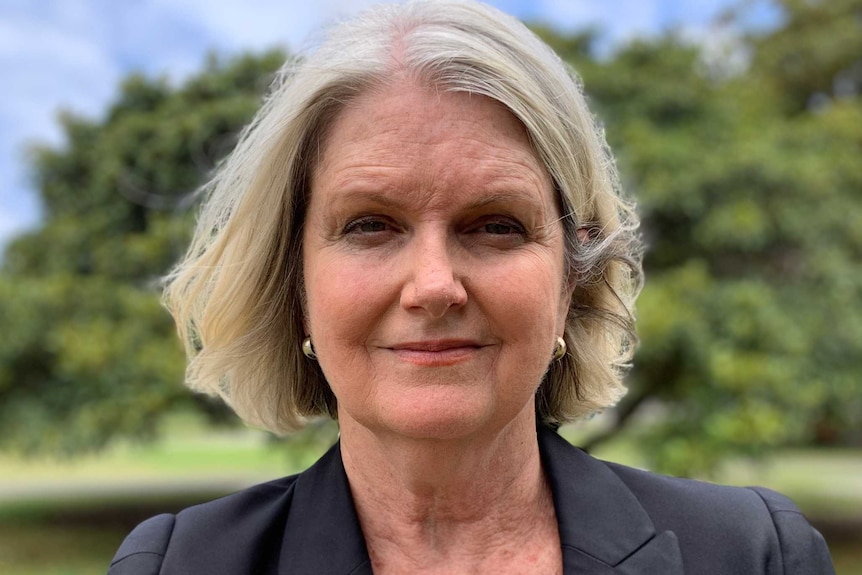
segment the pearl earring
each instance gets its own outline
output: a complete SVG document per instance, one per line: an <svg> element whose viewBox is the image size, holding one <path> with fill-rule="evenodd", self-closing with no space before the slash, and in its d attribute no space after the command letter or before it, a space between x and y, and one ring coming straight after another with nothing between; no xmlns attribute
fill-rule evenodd
<svg viewBox="0 0 862 575"><path fill-rule="evenodd" d="M567 345L562 337L557 337L554 347L552 358L555 362L561 359L565 356L567 349Z"/></svg>
<svg viewBox="0 0 862 575"><path fill-rule="evenodd" d="M312 360L318 359L314 350L312 342L310 337L306 337L302 342L302 346L301 346L303 354L308 358Z"/></svg>

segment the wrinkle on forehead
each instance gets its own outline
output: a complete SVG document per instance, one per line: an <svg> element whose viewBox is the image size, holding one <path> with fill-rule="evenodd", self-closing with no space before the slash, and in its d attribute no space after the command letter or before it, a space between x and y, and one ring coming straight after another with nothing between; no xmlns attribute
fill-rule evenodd
<svg viewBox="0 0 862 575"><path fill-rule="evenodd" d="M406 81L387 90L377 89L361 95L346 107L332 125L315 176L325 175L329 189L388 190L402 194L411 191L424 194L430 192L427 186L445 188L450 173L462 183L466 174L476 191L489 193L534 190L545 204L549 199L556 205L544 190L552 188L551 179L535 153L525 127L502 104L484 96L462 92L436 92L420 83ZM410 182L414 180L424 180L425 190L414 189ZM494 140L488 138L488 131L494 132ZM390 145L398 141L398 148Z"/></svg>
<svg viewBox="0 0 862 575"><path fill-rule="evenodd" d="M374 108L375 113L364 117L363 132L367 134L370 126L380 130L379 122L402 108L408 112L412 111L408 105L393 96L400 94L411 94L422 93L424 108L447 108L446 117L452 116L453 110L449 103L457 100L478 101L486 106L470 106L474 112L480 109L484 117L481 121L470 114L464 114L464 106L460 107L461 116L458 121L478 124L487 123L499 130L508 132L512 139L525 142L532 152L533 160L538 158L527 130L520 120L501 102L484 95L467 91L450 89L431 80L424 79L419 72L400 65L382 80L375 81L364 86L359 93L345 101L343 105L329 123L329 128L322 136L317 148L324 154L317 159L324 162L329 140L339 128L345 115L359 108L369 109L369 104L379 100L390 100L392 105L384 109ZM443 129L441 124L431 126L423 124L430 137ZM405 126L385 124L384 131L397 130ZM499 122L504 117L507 121Z"/></svg>

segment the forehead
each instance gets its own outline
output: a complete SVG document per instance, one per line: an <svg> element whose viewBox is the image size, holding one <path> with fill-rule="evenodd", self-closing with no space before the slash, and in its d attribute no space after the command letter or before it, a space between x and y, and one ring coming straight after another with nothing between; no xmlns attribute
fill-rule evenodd
<svg viewBox="0 0 862 575"><path fill-rule="evenodd" d="M394 85L365 92L348 104L334 120L319 150L319 160L312 176L312 189L335 189L352 188L364 181L373 186L376 181L382 185L387 182L403 189L415 183L412 179L423 175L425 185L432 181L442 187L449 184L483 189L491 187L531 190L540 195L550 195L551 183L544 166L535 153L525 129L518 119L502 104L484 96L463 92L446 92L404 80Z"/></svg>

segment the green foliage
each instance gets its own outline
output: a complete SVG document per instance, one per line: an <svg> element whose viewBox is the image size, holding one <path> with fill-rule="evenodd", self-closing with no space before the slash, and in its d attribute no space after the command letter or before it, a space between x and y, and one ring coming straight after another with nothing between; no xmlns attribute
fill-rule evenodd
<svg viewBox="0 0 862 575"><path fill-rule="evenodd" d="M226 63L211 57L204 72L175 88L166 80L132 75L122 84L119 96L100 122L64 114L59 118L67 140L61 148L38 147L33 149L33 175L46 215L43 227L14 239L7 249L0 274L0 447L32 453L43 451L68 454L101 447L117 436L152 437L161 418L175 408L195 404L214 419L224 419L225 410L189 396L181 386L185 362L170 318L160 306L157 281L184 250L193 224L185 204L222 155L231 149L237 134L259 105L266 81L285 57L276 51L257 57L245 56Z"/></svg>
<svg viewBox="0 0 862 575"><path fill-rule="evenodd" d="M0 317L15 329L3 329L0 346L0 397L2 401L0 436L4 444L26 451L49 450L56 453L69 453L103 445L115 435L138 435L152 433L157 416L182 398L175 384L182 377L183 359L172 338L172 325L153 293L93 276L56 275L49 278L3 278L0 282Z"/></svg>
<svg viewBox="0 0 862 575"><path fill-rule="evenodd" d="M788 39L798 27L812 39L847 35L845 17L851 2L787 2L785 27L748 39L752 68L730 75L715 75L704 63L697 50L671 35L654 41L633 43L600 65L582 67L588 92L601 111L628 190L638 199L649 249L645 263L647 282L638 310L642 342L630 383L632 391L620 406L617 431L630 421L640 419L636 433L654 467L676 474L709 473L724 454L757 454L767 447L816 441L861 441L862 355L862 279L860 230L862 178L862 102L855 92L806 109L811 96L828 84L822 68L811 64L811 75L789 75L780 54L798 49ZM854 42L828 45L831 75L846 75L849 64L860 66L858 42L862 40L857 18ZM853 11L862 14L862 3L855 1Z"/></svg>
<svg viewBox="0 0 862 575"><path fill-rule="evenodd" d="M783 12L784 23L775 33L762 37L751 37L755 49L752 73L763 75L778 95L777 99L786 111L793 113L804 111L810 106L821 104L831 98L850 99L857 98L862 86L862 24L862 2L858 0L772 0Z"/></svg>

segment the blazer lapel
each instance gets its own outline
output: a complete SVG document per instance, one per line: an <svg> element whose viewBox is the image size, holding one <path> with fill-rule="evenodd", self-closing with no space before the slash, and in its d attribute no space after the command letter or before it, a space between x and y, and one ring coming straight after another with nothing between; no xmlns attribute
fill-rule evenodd
<svg viewBox="0 0 862 575"><path fill-rule="evenodd" d="M324 573L334 575L372 575L371 566L358 518L356 514L340 452L340 444L336 443L320 460L298 477L294 487L295 491L287 521L280 557L278 573L282 575L301 573Z"/></svg>
<svg viewBox="0 0 862 575"><path fill-rule="evenodd" d="M539 430L539 442L544 465L553 493L562 547L565 575L585 574L598 575L683 575L682 561L675 534L669 531L657 534L650 518L632 493L610 468L571 445L553 431L542 426ZM372 575L371 565L341 459L340 447L337 443L313 466L299 476L296 482L281 549L278 573L284 575L295 573L325 573L335 575Z"/></svg>
<svg viewBox="0 0 862 575"><path fill-rule="evenodd" d="M543 462L553 493L563 553L565 575L583 574L650 575L657 573L676 575L684 572L676 535L669 531L657 535L651 520L634 495L609 467L571 445L553 431L540 425L539 439Z"/></svg>

